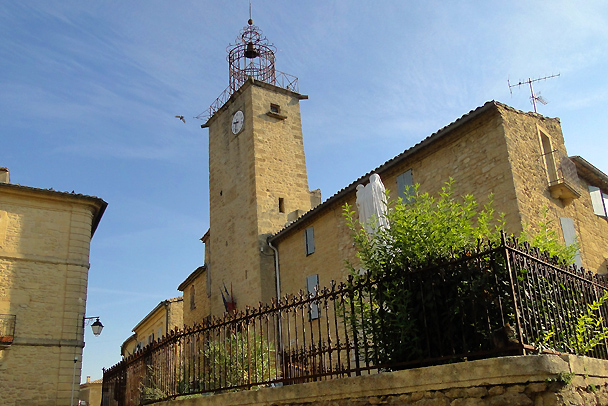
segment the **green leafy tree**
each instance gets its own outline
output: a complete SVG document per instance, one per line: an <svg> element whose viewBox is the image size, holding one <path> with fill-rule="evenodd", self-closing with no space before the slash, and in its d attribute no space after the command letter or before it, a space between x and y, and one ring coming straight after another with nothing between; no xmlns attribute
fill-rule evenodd
<svg viewBox="0 0 608 406"><path fill-rule="evenodd" d="M572 332L569 333L563 330L558 331L552 326L545 331L540 342L536 344L539 350L546 348L552 349L557 351L568 352L580 355L585 355L591 352L597 346L605 343L608 338L608 328L604 324L604 318L600 315L600 310L608 300L608 291L604 291L604 295L600 298L587 305L583 311L579 312L570 311L566 316L566 324L572 327Z"/></svg>
<svg viewBox="0 0 608 406"><path fill-rule="evenodd" d="M426 333L426 347L431 350L423 356L432 357L432 348L444 346L452 337L463 337L463 342L493 342L492 332L504 329L503 322L514 322L514 314L508 310L512 306L506 264L501 255L476 256L474 261L462 261L454 267L449 264L459 257L473 255L480 251L481 243L497 244L505 224L504 215L495 212L490 194L487 204L480 206L472 195L455 196L454 182L451 178L436 197L420 192L418 184L408 189L408 200L389 201L385 215L390 227L382 228L372 219L371 229L362 227L352 206L344 205L344 215L351 230L359 264L348 263L354 285L359 286L347 303L351 332L364 340L366 351L361 355L387 365L416 359L422 352L419 342ZM546 341L558 342L562 350L584 354L606 340L608 333L598 312L606 299L590 305L585 313L578 301L555 302L568 297L555 291L566 288L538 275L537 283L528 285L522 297L525 313L543 322L533 328L541 328ZM548 208L543 208L541 221L534 227L527 225L518 239L543 252L560 265L569 265L573 263L578 245L563 246L548 216ZM558 323L574 326L574 335L562 330L560 338L553 328L559 321L553 319L556 306L566 311ZM441 278L427 278L416 276L416 284L411 284L411 275L419 275L441 264ZM424 312L433 313L436 334L428 335L429 320L420 315ZM453 353L467 350L448 342ZM524 280L529 272L522 268L516 278ZM479 304L485 306L483 314L474 314ZM406 286L417 286L413 290Z"/></svg>
<svg viewBox="0 0 608 406"><path fill-rule="evenodd" d="M425 328L422 307L437 313L443 320L462 319L468 310L467 300L471 304L480 293L491 294L482 280L488 274L480 274L470 278L461 278L457 272L445 273L442 284L420 282L416 291L407 290L407 273L430 265L449 261L458 255L477 251L481 241L498 242L500 235L498 231L504 224L503 215L497 215L492 206L492 197L481 209L472 194L456 198L453 189L453 179L445 184L437 198L427 193L420 193L417 185L408 190L409 200L389 201L385 216L391 226L387 228L377 227L373 219L370 231L361 225L354 210L348 205L344 207L344 212L354 240L361 267L349 263L353 284L364 286L354 291L349 303L352 309L349 316L351 332L364 340L365 348L369 350L361 355L378 363L390 365L417 359L421 353L420 338ZM453 336L478 335L481 330L473 323L469 323L467 332L445 329L444 334L433 338L438 348L445 344L443 337Z"/></svg>
<svg viewBox="0 0 608 406"><path fill-rule="evenodd" d="M419 193L419 184L408 189L409 198L407 203L400 198L395 202L389 202L385 216L389 220L390 228L382 228L372 225L372 231L368 232L361 225L352 206L346 205L344 211L348 225L351 230L362 269L374 278L399 270L410 268L417 268L436 261L449 258L455 253L477 250L480 241L497 242L500 237L499 231L504 225L504 214L497 215L493 207L491 194L487 203L481 210L474 196L469 194L457 199L453 190L454 182L451 178L440 191L438 198L426 193ZM355 278L360 278L360 272L356 271L352 264L348 264Z"/></svg>
<svg viewBox="0 0 608 406"><path fill-rule="evenodd" d="M209 341L204 353L208 368L204 375L202 384L204 388L213 389L228 388L269 381L277 376L276 351L273 343L264 338L261 334L255 333L252 330L248 332L244 331L227 332L225 337L220 337Z"/></svg>
<svg viewBox="0 0 608 406"><path fill-rule="evenodd" d="M599 300L587 305L585 312L576 317L575 328L576 335L568 340L569 348L574 352L581 355L589 353L598 345L604 343L608 337L608 328L604 326L603 318L600 314L600 309L608 299L608 293L606 290L604 294Z"/></svg>

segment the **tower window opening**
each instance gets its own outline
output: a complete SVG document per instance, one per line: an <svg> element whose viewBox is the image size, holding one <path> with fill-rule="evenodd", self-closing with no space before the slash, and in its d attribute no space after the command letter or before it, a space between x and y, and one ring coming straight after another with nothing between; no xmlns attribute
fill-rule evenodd
<svg viewBox="0 0 608 406"><path fill-rule="evenodd" d="M280 113L280 106L276 104L272 104L272 102L270 106L270 111L274 113Z"/></svg>
<svg viewBox="0 0 608 406"><path fill-rule="evenodd" d="M278 204L279 208L279 212L281 213L285 213L285 211L284 198L280 197L279 198Z"/></svg>
<svg viewBox="0 0 608 406"><path fill-rule="evenodd" d="M555 161L553 148L552 147L550 138L543 131L539 131L543 159L548 179L550 184L557 181L558 179Z"/></svg>

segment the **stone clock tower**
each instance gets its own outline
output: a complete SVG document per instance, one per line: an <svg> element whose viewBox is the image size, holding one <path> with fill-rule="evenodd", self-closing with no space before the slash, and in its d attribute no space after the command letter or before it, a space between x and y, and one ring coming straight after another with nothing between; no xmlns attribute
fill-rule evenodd
<svg viewBox="0 0 608 406"><path fill-rule="evenodd" d="M229 46L230 85L206 113L207 122L201 126L209 129L209 167L210 229L205 244L210 314L219 315L226 311L221 293L226 286L239 311L248 306L257 306L259 302L268 303L276 294L274 254L266 241L268 236L281 230L289 220L293 220L311 208L311 191L309 193L302 134L299 101L308 97L297 93L297 79L274 70L274 47L270 45L250 18L234 45Z"/></svg>

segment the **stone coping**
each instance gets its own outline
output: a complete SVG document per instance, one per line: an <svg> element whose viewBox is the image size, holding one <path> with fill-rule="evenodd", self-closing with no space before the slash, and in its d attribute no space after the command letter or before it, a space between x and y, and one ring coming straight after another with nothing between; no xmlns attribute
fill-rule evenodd
<svg viewBox="0 0 608 406"><path fill-rule="evenodd" d="M569 373L575 380L577 376L585 379L594 378L604 380L608 377L608 361L572 355L526 355L479 360L392 372L293 385L281 387L212 395L195 398L156 403L165 406L268 405L298 403L314 403L342 399L366 398L371 396L396 395L425 391L434 391L459 388L521 384L547 381Z"/></svg>

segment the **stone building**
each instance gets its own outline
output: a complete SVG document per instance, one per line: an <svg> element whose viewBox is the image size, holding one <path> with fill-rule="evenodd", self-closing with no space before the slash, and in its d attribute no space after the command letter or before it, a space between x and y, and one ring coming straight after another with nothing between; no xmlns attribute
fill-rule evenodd
<svg viewBox="0 0 608 406"><path fill-rule="evenodd" d="M168 335L173 330L177 330L183 327L183 300L182 296L162 301L132 329L133 333L121 346L121 356L126 357L141 349L157 340Z"/></svg>
<svg viewBox="0 0 608 406"><path fill-rule="evenodd" d="M506 232L519 234L525 225L536 226L543 218L543 209L547 208L547 218L566 244L577 242L580 248L575 263L595 272L605 273L608 254L608 227L602 192L607 192L606 175L581 158L567 156L559 120L519 111L493 100L474 110L350 184L326 201L274 235L267 240L278 249L281 289L284 294L306 288L306 277L317 275L320 286L326 286L333 280L344 280L348 272L343 264L345 260L355 261L350 232L345 223L342 207L347 203L356 208L356 185L368 183L371 172L379 174L392 199L405 196L405 185L420 184L420 191L437 194L450 178L455 179L455 194L473 194L483 205L492 193L496 211L506 213ZM307 236L313 236L314 253L305 250Z"/></svg>
<svg viewBox="0 0 608 406"><path fill-rule="evenodd" d="M3 338L0 343L0 405L67 405L78 396L82 355L91 239L108 204L97 197L10 184L7 168L0 168L0 334Z"/></svg>
<svg viewBox="0 0 608 406"><path fill-rule="evenodd" d="M264 49L264 44L254 43L241 55L238 42L229 52L231 86L228 99L219 98L208 111L207 122L201 127L209 129L210 228L202 239L205 245L205 263L180 284L179 289L184 295L184 325L192 325L212 315L220 315L227 311L226 298L240 310L282 295L329 284L331 280L344 280L347 274L344 260L355 261L353 243L343 215L344 203L355 207L357 185L368 183L371 173L379 174L392 199L405 194L405 185L419 184L421 192L438 193L450 178L454 179L457 194L473 194L482 205L493 193L495 209L506 214L507 232L518 233L527 225L539 224L544 207L552 225L567 244L577 242L580 248L576 260L577 264L595 272L606 273L608 227L605 202L608 198L608 177L581 157L568 157L559 119L520 111L493 100L468 113L382 165L356 180L322 203L319 191L309 191L304 153L299 102L308 98L298 93L293 81L279 81L264 70L243 72L233 64L235 54L245 60L263 57L255 52L247 56L249 49ZM242 46L249 45L248 32L257 28L250 23L241 33Z"/></svg>
<svg viewBox="0 0 608 406"><path fill-rule="evenodd" d="M101 401L102 387L103 380L101 379L91 381L90 376L87 376L86 382L80 385L79 400L80 401L79 406L97 406L101 405Z"/></svg>

